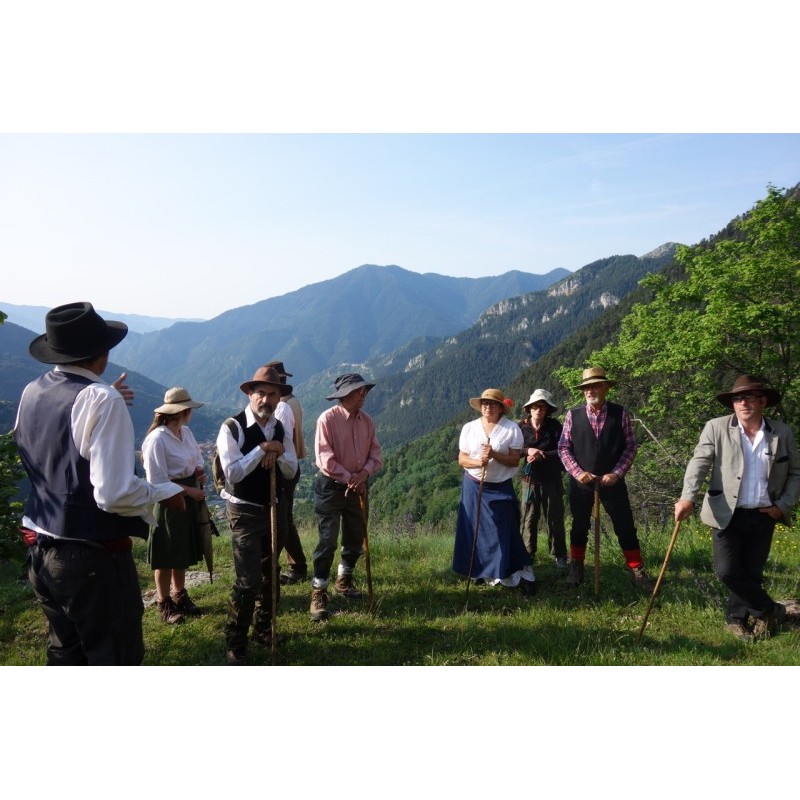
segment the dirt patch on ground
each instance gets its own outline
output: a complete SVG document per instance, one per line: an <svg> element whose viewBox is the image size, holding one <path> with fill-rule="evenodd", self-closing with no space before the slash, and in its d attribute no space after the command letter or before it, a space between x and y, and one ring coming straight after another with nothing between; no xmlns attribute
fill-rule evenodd
<svg viewBox="0 0 800 800"><path fill-rule="evenodd" d="M211 582L208 571L191 571L187 570L185 584L187 589L204 584ZM146 608L152 606L156 603L156 591L153 586L142 593L142 599Z"/></svg>

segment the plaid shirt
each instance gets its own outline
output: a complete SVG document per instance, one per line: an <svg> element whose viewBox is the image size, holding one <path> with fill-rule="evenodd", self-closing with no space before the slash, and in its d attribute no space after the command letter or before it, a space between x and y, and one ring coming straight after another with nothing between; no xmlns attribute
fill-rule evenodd
<svg viewBox="0 0 800 800"><path fill-rule="evenodd" d="M558 445L558 454L566 470L576 479L585 471L577 462L573 453L572 430L572 410L568 410L566 415ZM622 479L632 466L638 447L630 418L626 408L622 409L622 425L625 441L625 448L618 462L611 471ZM597 413L587 403L585 411L595 437L599 437L607 416L607 406L604 402L601 408Z"/></svg>

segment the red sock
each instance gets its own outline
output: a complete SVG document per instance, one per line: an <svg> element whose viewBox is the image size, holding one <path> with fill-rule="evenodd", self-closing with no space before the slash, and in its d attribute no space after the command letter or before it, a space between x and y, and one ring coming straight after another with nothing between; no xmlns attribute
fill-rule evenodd
<svg viewBox="0 0 800 800"><path fill-rule="evenodd" d="M639 548L636 549L622 550L628 567L635 568L642 566L643 562Z"/></svg>
<svg viewBox="0 0 800 800"><path fill-rule="evenodd" d="M570 544L570 556L571 560L580 562L584 562L585 556L586 546L577 546Z"/></svg>

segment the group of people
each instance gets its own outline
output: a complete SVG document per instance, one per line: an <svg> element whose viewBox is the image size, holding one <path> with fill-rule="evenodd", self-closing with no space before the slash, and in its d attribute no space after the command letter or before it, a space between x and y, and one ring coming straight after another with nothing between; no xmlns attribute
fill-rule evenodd
<svg viewBox="0 0 800 800"><path fill-rule="evenodd" d="M519 425L507 418L506 398L499 389L486 389L479 398L471 398L470 405L481 413L481 418L463 426L459 444L459 464L465 468L459 507L453 569L460 574L492 584L518 586L529 596L535 592L534 566L540 518L545 520L550 551L559 569L566 569L565 583L575 587L584 581L584 563L595 493L610 517L633 584L650 593L655 585L645 570L624 477L633 463L638 446L629 414L624 407L605 399L613 385L602 368L588 368L577 388L583 392L586 404L567 410L563 426L552 414L558 409L549 391L537 388L523 408L528 415ZM565 538L563 470L569 474L569 506L572 518L568 562ZM513 479L523 464L522 485L524 498L518 504Z"/></svg>
<svg viewBox="0 0 800 800"><path fill-rule="evenodd" d="M143 661L142 598L132 551L132 537L147 538L147 560L153 571L159 617L170 625L202 612L186 590L186 569L200 560L205 474L202 455L188 424L199 403L182 387L169 388L141 447L146 478L136 476L133 426L127 407L134 397L123 375L111 385L102 380L111 349L127 335L125 323L103 320L88 301L56 307L46 315L46 332L29 344L30 355L54 368L26 386L21 397L14 434L31 485L20 530L28 547L28 576L48 622L47 664L136 665ZM586 402L567 411L562 426L550 391L536 389L524 407L528 416L519 424L507 418L510 404L501 390L490 388L468 402L481 416L463 427L459 440L459 464L464 469L452 567L470 580L519 588L528 597L537 590L534 570L539 520L546 523L549 549L568 586L582 583L591 516L596 498L610 517L633 585L651 593L654 583L645 570L625 481L638 449L628 409L606 399L613 384L601 367L585 369L579 386ZM788 523L800 493L800 457L790 428L763 413L781 400L779 393L757 377L743 376L717 398L734 413L707 422L687 469L681 496L674 506L676 522L689 517L710 474L700 518L713 529L713 566L729 593L725 624L742 639L771 635L785 622L787 610L763 589L763 574L776 522ZM224 627L226 664L246 665L249 641L272 648L279 586L308 579L308 567L293 517L293 499L306 449L302 431L302 410L282 362L273 360L238 387L248 400L243 410L222 422L216 442L224 483L221 493L230 527L235 571ZM328 618L328 590L340 534L342 546L332 591L350 601L362 598L352 576L361 553L368 516L367 480L383 466L374 424L362 407L373 384L354 373L338 376L328 400L337 402L316 420L314 502L319 537L312 558L310 620L320 622ZM570 546L567 554L562 472L569 474ZM285 548L289 564L278 580L277 556ZM513 480L522 468L522 499L518 501Z"/></svg>
<svg viewBox="0 0 800 800"><path fill-rule="evenodd" d="M139 665L144 657L142 622L144 608L133 552L133 537L147 539L147 560L154 573L158 614L165 624L175 624L202 612L186 591L186 569L203 558L200 530L205 512L205 472L201 451L188 425L193 411L201 406L183 386L168 389L141 447L145 478L136 475L134 432L128 408L134 399L123 375L111 385L102 380L112 348L128 334L126 324L101 318L87 301L57 307L46 314L46 332L29 344L31 356L54 368L24 388L14 430L19 453L31 484L20 529L28 549L28 576L48 623L47 663L51 665ZM216 443L225 486L221 491L231 532L235 575L224 626L226 664L245 665L249 640L271 648L278 586L307 579L308 568L292 514L294 490L299 479L299 459L306 456L301 409L282 363L276 360L261 367L239 387L248 400L242 411L222 423ZM373 422L361 409L372 385L355 373L337 377L331 399L338 402L317 420L315 455L320 470L315 483L315 507L319 521L319 541L314 553L310 613L313 622L328 619L328 586L341 530L342 548L333 591L351 601L362 598L352 576L362 550L367 514L366 482L383 464ZM289 565L277 581L277 555L286 548ZM273 546L273 521L277 545Z"/></svg>
<svg viewBox="0 0 800 800"><path fill-rule="evenodd" d="M655 584L645 569L625 479L638 449L630 415L625 406L606 400L613 383L599 367L585 369L577 389L583 392L585 403L567 410L563 425L552 415L558 410L549 391L537 388L523 407L527 415L518 425L506 417L510 405L501 390L490 388L469 403L481 416L463 427L459 442L459 463L464 469L452 570L475 581L521 588L525 596L535 593L534 573L539 521L544 519L550 552L567 586L577 586L584 581L584 563L593 509L601 503L610 519L633 585L651 594ZM763 575L776 522L789 523L800 492L800 456L789 426L764 416L765 409L780 403L780 394L760 378L745 374L716 398L734 413L708 421L686 470L682 493L673 510L676 524L692 514L706 478L710 478L701 510L701 520L712 528L714 569L727 590L726 629L743 640L763 638L777 631L788 616L784 605L773 600L763 587ZM562 471L569 475L568 500L571 519L569 557L567 561ZM513 480L520 464L522 498L518 503Z"/></svg>

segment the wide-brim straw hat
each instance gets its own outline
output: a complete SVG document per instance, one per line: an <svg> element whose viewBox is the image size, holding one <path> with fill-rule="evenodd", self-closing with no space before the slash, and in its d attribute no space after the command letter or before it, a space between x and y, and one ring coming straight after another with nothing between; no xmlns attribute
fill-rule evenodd
<svg viewBox="0 0 800 800"><path fill-rule="evenodd" d="M365 386L369 390L376 385L365 381L363 377L358 374L352 373L339 376L335 379L334 383L335 391L325 399L329 400L333 400L342 398L354 391Z"/></svg>
<svg viewBox="0 0 800 800"><path fill-rule="evenodd" d="M287 396L292 393L293 387L287 383L281 382L281 376L275 368L270 366L261 366L256 371L252 379L248 381L243 382L240 386L241 391L249 395L253 386L260 383L274 386L278 388L281 396Z"/></svg>
<svg viewBox="0 0 800 800"><path fill-rule="evenodd" d="M543 402L547 404L553 412L557 410L557 405L554 403L552 394L548 391L543 389L535 389L528 401L524 404L523 408L526 412L532 406L538 402Z"/></svg>
<svg viewBox="0 0 800 800"><path fill-rule="evenodd" d="M501 390L494 388L485 389L480 397L470 398L469 405L475 410L480 412L481 408L481 401L488 400L499 404L501 410L501 414L507 414L508 408L505 403L505 396Z"/></svg>
<svg viewBox="0 0 800 800"><path fill-rule="evenodd" d="M600 367L591 367L583 370L581 383L575 386L576 389L583 389L595 384L605 383L611 386L615 385L615 382L606 377L605 370Z"/></svg>
<svg viewBox="0 0 800 800"><path fill-rule="evenodd" d="M154 413L158 413L168 415L177 414L185 410L198 408L203 406L203 403L192 400L187 390L182 387L174 387L167 390L164 396L164 403L160 406L154 409Z"/></svg>
<svg viewBox="0 0 800 800"><path fill-rule="evenodd" d="M762 378L750 375L742 375L736 379L730 391L721 393L716 396L717 400L727 407L732 408L734 395L748 393L759 393L764 394L767 398L766 406L773 406L779 403L781 399L781 394L776 390L767 384Z"/></svg>
<svg viewBox="0 0 800 800"><path fill-rule="evenodd" d="M40 362L51 364L66 364L93 358L107 352L124 339L128 331L128 326L122 322L102 319L97 313L90 302L75 302L56 307L48 312L45 319L46 332L33 340L29 345L29 353Z"/></svg>

